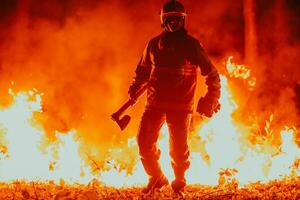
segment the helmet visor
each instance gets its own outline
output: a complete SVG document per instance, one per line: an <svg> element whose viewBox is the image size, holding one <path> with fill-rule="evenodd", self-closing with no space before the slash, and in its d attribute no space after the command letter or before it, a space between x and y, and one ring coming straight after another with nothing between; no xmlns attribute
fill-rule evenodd
<svg viewBox="0 0 300 200"><path fill-rule="evenodd" d="M181 16L185 17L187 14L183 12L169 12L163 13L162 11L161 16L161 17L176 16Z"/></svg>

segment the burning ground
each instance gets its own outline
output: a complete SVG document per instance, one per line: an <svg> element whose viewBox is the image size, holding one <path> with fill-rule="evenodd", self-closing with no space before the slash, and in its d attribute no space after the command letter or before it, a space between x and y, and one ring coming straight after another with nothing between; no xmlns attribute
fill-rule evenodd
<svg viewBox="0 0 300 200"><path fill-rule="evenodd" d="M3 0L0 4L0 136L0 179L4 182L20 179L45 182L37 185L44 187L61 187L54 185L46 185L47 181L52 180L57 184L61 178L68 183L88 183L95 178L106 185L115 187L134 186L145 184L147 180L140 164L135 139L135 135L143 108L143 98L129 113L132 117L131 124L124 132L120 132L110 119L110 115L127 99L127 90L137 62L147 41L160 32L158 12L162 1L101 1L89 0L84 3L78 0L52 1L26 0ZM300 52L299 39L299 4L296 0L282 1L238 1L230 0L225 2L204 0L200 3L184 1L189 12L187 27L203 44L222 76L221 111L210 120L195 115L190 139L191 157L192 164L187 174L188 183L195 184L225 185L235 180L242 186L251 182L277 180L288 189L290 184L280 180L285 176L297 178L299 174L299 127L300 77L298 56ZM168 131L163 127L159 145L162 150L162 168L170 180L174 177L170 169L168 154ZM2 188L11 188L12 194L21 195L22 187L31 191L32 183L14 184L4 184ZM199 77L198 97L204 94L203 79ZM120 195L132 189L108 189ZM68 186L61 186L63 190L68 190ZM89 190L88 186L82 186L83 190ZM257 184L262 188L270 186Z"/></svg>
<svg viewBox="0 0 300 200"><path fill-rule="evenodd" d="M34 182L30 183L19 182L19 181L9 184L0 184L0 193L1 199L16 199L14 200L23 199L53 199L57 200L68 199L91 200L102 199L208 199L212 200L221 199L299 199L300 195L300 182L299 178L289 179L284 179L280 181L275 180L267 184L262 184L258 182L250 184L245 188L238 188L237 184L234 182L221 186L205 186L189 185L185 190L185 196L183 197L173 193L170 187L166 187L161 190L157 190L147 194L143 194L140 187L122 188L119 189L111 187L106 187L97 181L94 180L87 185L80 185L80 184L69 186L62 182L60 185L55 185L53 182L45 183Z"/></svg>

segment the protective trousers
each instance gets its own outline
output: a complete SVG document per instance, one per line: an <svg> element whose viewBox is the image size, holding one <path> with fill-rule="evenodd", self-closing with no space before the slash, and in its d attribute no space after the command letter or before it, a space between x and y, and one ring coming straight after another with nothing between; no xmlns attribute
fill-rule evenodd
<svg viewBox="0 0 300 200"><path fill-rule="evenodd" d="M164 122L166 121L169 129L170 138L169 142L170 154L172 160L171 164L174 171L175 179L185 181L184 175L190 164L189 159L189 151L187 141L189 130L191 117L191 113L184 111L172 111L150 110L146 109L143 114L138 133L137 138L139 149L140 154L142 163L147 174L151 177L158 177L162 175L162 172L158 161L160 156L160 151L157 147L157 141L159 136L159 132Z"/></svg>

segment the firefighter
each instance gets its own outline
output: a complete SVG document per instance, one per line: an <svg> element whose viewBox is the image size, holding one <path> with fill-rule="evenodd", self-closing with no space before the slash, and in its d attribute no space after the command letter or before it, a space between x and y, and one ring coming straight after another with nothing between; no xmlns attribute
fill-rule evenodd
<svg viewBox="0 0 300 200"><path fill-rule="evenodd" d="M171 0L165 3L161 10L161 25L163 29L162 33L150 40L147 45L139 62L135 71L135 76L128 92L131 97L140 89L143 84L148 83L146 107L141 120L137 136L137 140L142 163L145 170L149 177L149 181L147 187L142 191L147 193L152 190L169 184L161 169L158 161L160 156L160 151L157 147L157 141L161 127L166 122L168 126L170 137L170 155L172 159L171 163L175 177L171 184L173 190L177 193L182 192L186 184L185 172L189 167L189 151L187 141L194 102L194 98L197 76L197 68L200 68L201 75L206 76L207 94L198 101L196 111L202 115L210 117L219 110L220 106L218 102L220 95L220 81L218 72L207 56L197 39L188 34L185 28L185 22L187 13L183 5L179 1Z"/></svg>

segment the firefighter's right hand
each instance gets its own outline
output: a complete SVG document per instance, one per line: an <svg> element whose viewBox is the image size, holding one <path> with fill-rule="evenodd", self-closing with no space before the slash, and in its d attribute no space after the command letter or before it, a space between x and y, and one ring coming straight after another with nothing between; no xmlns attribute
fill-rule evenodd
<svg viewBox="0 0 300 200"><path fill-rule="evenodd" d="M220 110L220 106L219 102L213 102L213 101L209 99L204 97L203 99L203 97L199 99L197 107L197 112L201 115L203 115L210 118L211 117L212 117L214 113L216 113Z"/></svg>
<svg viewBox="0 0 300 200"><path fill-rule="evenodd" d="M140 85L135 83L132 83L130 87L129 88L128 93L131 99L135 99L136 97L135 96L138 90L140 89Z"/></svg>

